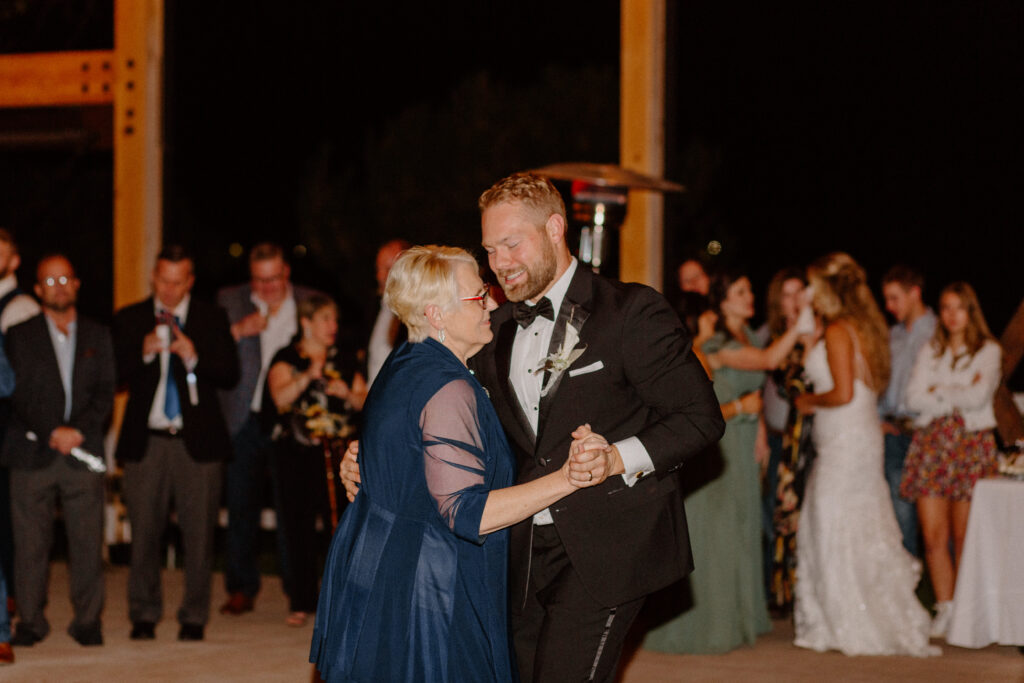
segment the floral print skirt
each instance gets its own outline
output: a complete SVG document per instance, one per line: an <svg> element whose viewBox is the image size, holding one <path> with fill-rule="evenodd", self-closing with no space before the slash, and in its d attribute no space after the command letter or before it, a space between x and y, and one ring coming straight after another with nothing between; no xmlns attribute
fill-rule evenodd
<svg viewBox="0 0 1024 683"><path fill-rule="evenodd" d="M915 501L923 497L937 497L957 501L970 501L975 481L998 473L998 451L992 430L971 431L965 430L962 416L958 412L935 419L925 427L916 430L905 461L900 493L904 498Z"/></svg>

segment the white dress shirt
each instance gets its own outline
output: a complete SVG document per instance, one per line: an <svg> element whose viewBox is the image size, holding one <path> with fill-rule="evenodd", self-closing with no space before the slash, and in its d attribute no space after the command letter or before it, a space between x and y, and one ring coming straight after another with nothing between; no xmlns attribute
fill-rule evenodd
<svg viewBox="0 0 1024 683"><path fill-rule="evenodd" d="M61 331L48 314L44 316L56 358L65 395L65 403L62 421L66 422L70 420L72 405L72 385L77 334L77 321L73 321L68 324L68 330L67 334Z"/></svg>
<svg viewBox="0 0 1024 683"><path fill-rule="evenodd" d="M143 361L148 364L158 358L160 365L160 378L150 410L148 424L149 428L157 430L180 430L183 426L183 420L181 414L170 421L164 413L167 379L171 353L166 348L174 339L171 331L170 338L162 351L157 354L143 354ZM186 323L190 301L190 295L186 295L176 308L168 312L177 317L183 329ZM177 386L179 397L182 403L189 400L188 388L184 386ZM154 315L157 316L166 309L154 296ZM191 373L199 359L185 366Z"/></svg>
<svg viewBox="0 0 1024 683"><path fill-rule="evenodd" d="M535 435L538 429L539 413L543 376L543 372L534 372L548 355L548 350L554 329L554 322L538 315L529 327L523 328L518 326L512 349L510 363L510 383ZM621 475L627 485L631 486L639 480L637 474L647 474L654 471L653 463L646 449L637 437L633 436L615 443L626 471ZM551 302L556 321L567 290L579 263L574 257L569 267L545 295ZM549 524L553 521L549 510L545 509L534 516L534 524ZM570 396L562 400L572 400Z"/></svg>
<svg viewBox="0 0 1024 683"><path fill-rule="evenodd" d="M296 303L290 286L288 294L276 312L270 315L268 305L252 293L251 300L263 316L267 318L267 325L260 333L261 368L250 406L252 412L259 413L262 407L263 390L270 363L277 352L289 344L296 333L298 328Z"/></svg>

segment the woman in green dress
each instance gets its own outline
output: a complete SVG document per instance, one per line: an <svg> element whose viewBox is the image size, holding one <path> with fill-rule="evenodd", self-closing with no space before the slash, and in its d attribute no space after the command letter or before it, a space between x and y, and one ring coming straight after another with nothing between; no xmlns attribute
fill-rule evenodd
<svg viewBox="0 0 1024 683"><path fill-rule="evenodd" d="M761 534L760 463L767 458L767 445L761 417L761 390L767 370L774 369L783 361L798 339L795 326L766 348L757 348L749 322L754 313L754 298L749 279L741 273L726 271L714 275L708 297L714 316L704 316L695 345L702 350L713 372L714 388L728 427L717 448L692 462L681 475L691 491L685 502L695 569L685 582L680 607L683 611L649 632L643 647L664 652L701 654L720 653L754 642L757 636L770 630L763 576L763 554Z"/></svg>

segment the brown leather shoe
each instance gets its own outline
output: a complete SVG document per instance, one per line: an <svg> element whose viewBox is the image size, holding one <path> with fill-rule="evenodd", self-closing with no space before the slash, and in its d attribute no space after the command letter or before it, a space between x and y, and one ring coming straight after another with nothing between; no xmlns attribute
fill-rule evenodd
<svg viewBox="0 0 1024 683"><path fill-rule="evenodd" d="M253 598L246 596L240 592L235 592L230 595L228 601L221 606L220 610L220 614L239 615L253 610L254 602Z"/></svg>
<svg viewBox="0 0 1024 683"><path fill-rule="evenodd" d="M0 642L0 665L9 664L14 664L14 654L11 645L6 642Z"/></svg>

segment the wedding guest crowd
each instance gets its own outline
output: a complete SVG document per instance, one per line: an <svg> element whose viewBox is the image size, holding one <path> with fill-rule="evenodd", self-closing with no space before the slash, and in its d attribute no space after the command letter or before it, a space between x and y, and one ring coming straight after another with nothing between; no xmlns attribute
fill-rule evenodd
<svg viewBox="0 0 1024 683"><path fill-rule="evenodd" d="M681 608L646 633L644 647L674 653L718 653L753 644L775 618L793 617L797 646L846 653L932 655L947 629L974 484L998 471L993 398L1000 381L1002 354L969 283L953 282L938 297L938 316L928 307L923 273L898 263L877 283L894 324L888 328L863 268L848 253L830 253L807 267L779 269L767 287L765 325L756 332L754 284L743 271L688 257L676 271L681 294L674 311L658 293L596 277L573 258L567 244L564 202L548 180L518 173L498 183L479 198L483 246L508 303L499 308L466 251L388 241L377 251L376 276L382 300L362 351L339 344L340 309L329 295L293 283L285 252L275 243L256 244L249 253L249 282L219 290L215 304L192 298L196 262L181 246L165 245L152 268L152 296L116 312L110 329L77 313L78 278L68 257L54 253L39 260L33 297L17 287L18 249L10 232L0 229L0 662L47 637L46 585L57 503L66 523L73 618L67 633L84 646L102 645L104 476L88 467L88 454L102 455L116 385L129 393L116 447L133 542L128 590L131 640L152 640L164 613L160 574L163 534L173 515L183 537L185 592L176 614L179 641L203 641L210 613L215 531L221 504L227 509L224 615L251 612L260 589L259 551L262 508L275 509L278 570L290 605L284 623L299 628L317 614L312 656L323 675L415 671L443 678L452 671L504 680L517 668L523 680L612 679L629 629L648 596L661 588L677 596ZM400 638L366 641L367 660L346 660L346 639L368 623L393 635L420 612L388 610L386 586L410 581L411 544L365 575L378 583L374 615L355 614L348 593L365 560L350 555L356 539L375 539L382 501L401 509L414 498L408 514L422 537L451 551L430 557L454 564L459 623L433 635L438 662ZM361 463L338 464L349 440L361 434L364 402L370 419ZM915 596L923 559L936 601L934 618ZM329 536L340 525L321 588L319 519ZM588 447L606 460L592 481L580 478ZM376 454L397 438L410 457L393 463ZM343 484L354 496L362 463L366 485L346 517ZM438 374L479 389L450 396ZM404 490L413 469L427 474L422 491ZM468 627L471 612L486 622L478 633ZM491 514L508 496L516 510ZM535 495L557 479L557 495Z"/></svg>

